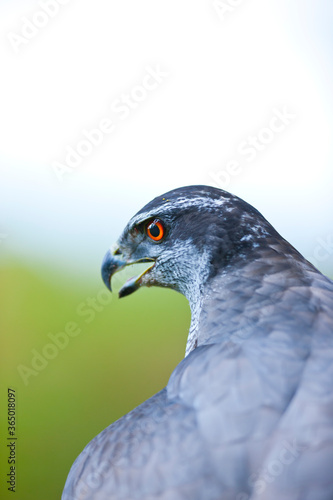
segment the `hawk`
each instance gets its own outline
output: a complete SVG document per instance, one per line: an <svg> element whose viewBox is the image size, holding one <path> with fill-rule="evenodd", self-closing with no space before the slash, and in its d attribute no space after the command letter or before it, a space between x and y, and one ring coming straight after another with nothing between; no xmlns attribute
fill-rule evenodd
<svg viewBox="0 0 333 500"><path fill-rule="evenodd" d="M257 210L241 199L225 191L207 186L189 186L176 189L156 198L145 206L129 221L116 245L106 253L102 266L102 277L108 289L114 273L133 263L146 262L150 264L144 273L126 282L118 294L123 297L143 286L169 287L185 295L191 307L191 322L184 359L174 370L165 388L103 431L89 443L73 464L64 488L63 499L125 500L333 500L333 282L323 275L283 238Z"/></svg>

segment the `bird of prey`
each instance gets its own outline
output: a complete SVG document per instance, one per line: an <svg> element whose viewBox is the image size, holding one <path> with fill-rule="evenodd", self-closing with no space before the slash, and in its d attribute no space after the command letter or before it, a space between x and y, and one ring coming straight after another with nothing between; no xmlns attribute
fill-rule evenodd
<svg viewBox="0 0 333 500"><path fill-rule="evenodd" d="M333 282L323 275L283 238L255 208L228 192L208 186L189 186L176 189L156 198L145 206L129 221L116 245L106 253L102 266L102 277L108 289L113 274L131 263L146 262L151 264L142 275L128 280L118 294L124 297L143 286L169 287L185 295L191 307L191 322L184 359L174 370L165 388L107 428L89 443L73 464L63 491L63 500L155 500L333 500Z"/></svg>

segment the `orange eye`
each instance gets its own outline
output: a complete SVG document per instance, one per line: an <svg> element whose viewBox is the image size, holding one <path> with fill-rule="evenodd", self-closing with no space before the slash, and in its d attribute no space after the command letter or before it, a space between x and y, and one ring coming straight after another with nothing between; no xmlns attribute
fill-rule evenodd
<svg viewBox="0 0 333 500"><path fill-rule="evenodd" d="M147 234L152 240L156 241L160 241L163 237L165 232L164 227L161 221L159 220L154 220L154 221L150 223L147 227Z"/></svg>

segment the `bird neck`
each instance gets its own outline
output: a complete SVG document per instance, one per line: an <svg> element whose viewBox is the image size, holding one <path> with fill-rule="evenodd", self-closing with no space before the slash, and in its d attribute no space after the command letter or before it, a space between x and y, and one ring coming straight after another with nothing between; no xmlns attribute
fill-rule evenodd
<svg viewBox="0 0 333 500"><path fill-rule="evenodd" d="M201 293L197 300L192 303L190 301L191 315L191 322L188 336L187 340L185 353L185 357L194 349L197 347L198 342L199 320L201 312L202 306L202 298Z"/></svg>
<svg viewBox="0 0 333 500"><path fill-rule="evenodd" d="M233 341L239 342L250 337L264 334L268 332L272 317L279 311L279 317L286 322L303 321L298 317L300 301L307 300L307 296L301 297L295 296L295 301L291 301L286 290L296 284L307 287L315 269L293 247L283 240L279 243L272 239L268 244L254 250L244 257L235 260L208 279L198 294L189 299L191 310L191 323L186 348L186 357L196 346Z"/></svg>

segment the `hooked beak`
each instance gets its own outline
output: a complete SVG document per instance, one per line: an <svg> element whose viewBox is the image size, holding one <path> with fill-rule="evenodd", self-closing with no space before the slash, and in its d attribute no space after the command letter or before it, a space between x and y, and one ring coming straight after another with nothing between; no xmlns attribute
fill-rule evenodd
<svg viewBox="0 0 333 500"><path fill-rule="evenodd" d="M126 262L119 255L119 250L116 250L112 253L111 250L108 250L104 257L102 262L101 273L103 281L107 288L112 292L111 283L111 279L114 274L121 269L126 266Z"/></svg>
<svg viewBox="0 0 333 500"><path fill-rule="evenodd" d="M146 272L147 272L154 266L155 260L151 258L145 258L134 261L128 261L124 259L120 250L118 246L114 251L108 250L103 260L101 269L101 273L103 281L107 288L112 292L111 285L111 280L113 275L117 272L124 268L125 266L137 263L153 262L153 264L140 275L136 277L129 279L123 286L119 291L119 296L120 298L130 294L137 290L141 284L141 279Z"/></svg>

